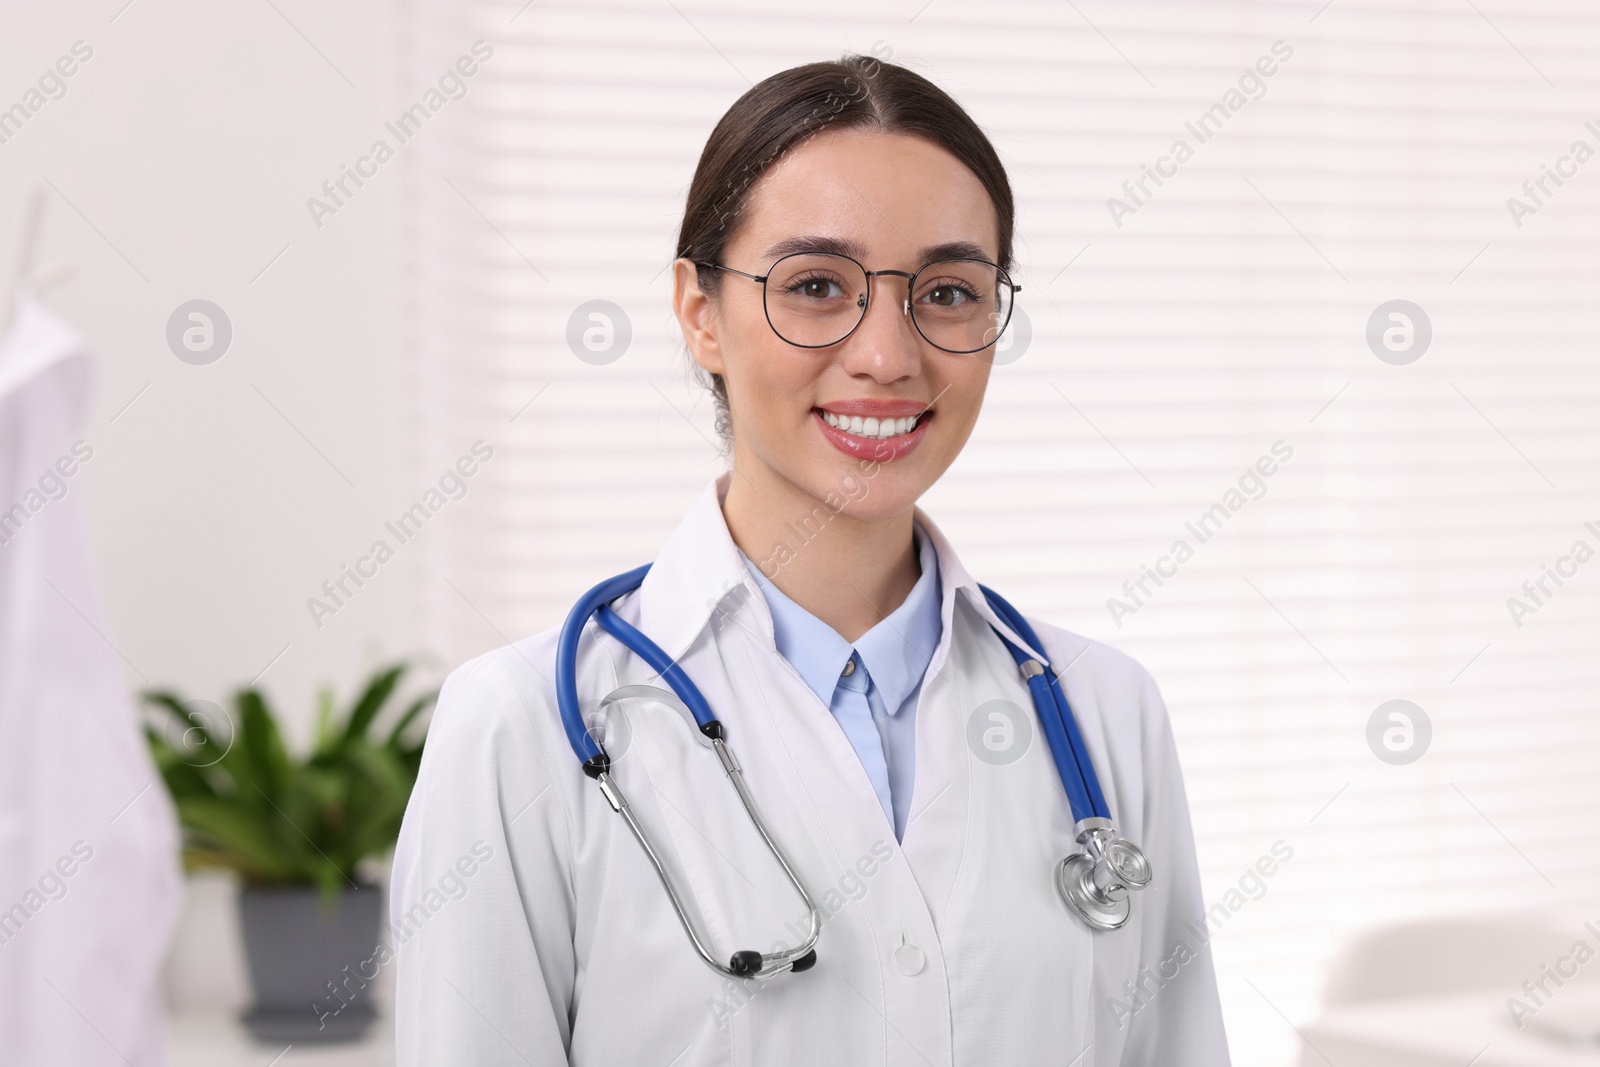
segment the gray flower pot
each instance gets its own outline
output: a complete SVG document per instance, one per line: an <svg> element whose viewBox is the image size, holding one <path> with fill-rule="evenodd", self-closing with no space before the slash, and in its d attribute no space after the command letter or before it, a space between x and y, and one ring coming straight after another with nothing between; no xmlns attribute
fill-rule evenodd
<svg viewBox="0 0 1600 1067"><path fill-rule="evenodd" d="M377 886L343 889L336 913L323 913L313 887L245 885L239 894L240 913L255 1004L242 1018L255 1037L266 1041L300 1043L352 1041L362 1037L374 1019L372 984L380 967L379 936L381 893Z"/></svg>

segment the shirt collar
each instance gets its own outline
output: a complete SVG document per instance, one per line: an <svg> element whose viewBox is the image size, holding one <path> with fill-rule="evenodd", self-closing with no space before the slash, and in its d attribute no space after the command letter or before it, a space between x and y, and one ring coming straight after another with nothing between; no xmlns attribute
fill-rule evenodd
<svg viewBox="0 0 1600 1067"><path fill-rule="evenodd" d="M776 652L772 612L728 531L721 507L734 473L727 471L712 479L663 547L639 589L640 628L661 647L675 661L717 620L733 620L760 637ZM933 546L939 578L941 629L932 669L938 670L949 646L955 598L959 596L987 623L1043 664L1049 664L1041 650L1030 646L996 615L936 524L917 506L913 517Z"/></svg>
<svg viewBox="0 0 1600 1067"><path fill-rule="evenodd" d="M942 599L936 551L930 538L919 531L916 536L921 574L902 604L851 644L827 624L783 594L741 551L741 556L761 590L772 614L776 648L825 704L831 703L843 669L854 651L883 700L887 713L896 715L923 678L940 640Z"/></svg>

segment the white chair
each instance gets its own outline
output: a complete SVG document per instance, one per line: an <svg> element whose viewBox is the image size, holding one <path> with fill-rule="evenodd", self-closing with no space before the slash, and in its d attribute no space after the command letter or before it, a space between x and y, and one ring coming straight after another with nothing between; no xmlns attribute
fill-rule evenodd
<svg viewBox="0 0 1600 1067"><path fill-rule="evenodd" d="M1600 1067L1600 1044L1564 1044L1550 1034L1572 1035L1600 1024L1600 956L1579 963L1575 974L1557 976L1559 970L1574 971L1574 947L1582 940L1591 952L1600 946L1600 936L1585 927L1583 918L1532 917L1518 914L1419 920L1376 928L1360 935L1333 962L1324 988L1324 1010L1320 1018L1300 1029L1302 1067L1324 1067L1329 1062L1363 1067L1572 1067L1575 1063ZM1510 1012L1508 997L1516 997L1531 1009L1520 1019ZM1545 983L1537 998L1524 990L1524 983Z"/></svg>
<svg viewBox="0 0 1600 1067"><path fill-rule="evenodd" d="M1377 928L1359 936L1332 964L1324 991L1325 1005L1420 996L1473 989L1518 989L1524 981L1540 977L1540 968L1568 954L1580 937L1595 946L1596 938L1574 919L1568 929L1549 920L1527 916L1491 915L1414 921ZM1567 981L1600 981L1600 960L1596 960Z"/></svg>

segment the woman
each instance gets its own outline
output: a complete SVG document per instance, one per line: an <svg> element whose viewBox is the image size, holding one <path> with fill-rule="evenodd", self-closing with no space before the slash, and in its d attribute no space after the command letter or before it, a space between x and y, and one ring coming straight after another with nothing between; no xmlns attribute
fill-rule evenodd
<svg viewBox="0 0 1600 1067"><path fill-rule="evenodd" d="M610 603L694 681L725 730L757 809L806 898L764 844L717 759L663 693L661 673L592 624L576 640L575 688L585 719L565 731L558 707L555 629L470 661L446 680L396 854L391 917L398 946L397 1026L400 1064L1227 1064L1180 769L1164 707L1151 677L1126 655L1045 623L1006 625L917 502L960 452L975 424L1012 291L1013 199L992 145L954 100L908 69L851 56L775 74L740 97L714 130L694 174L678 246L673 304L695 364L709 376L733 462L692 508L636 590ZM1119 929L1093 930L1056 890L1056 865L1079 848L1074 817L1018 662L1034 658L1060 679L1119 831L1142 846L1155 875ZM623 794L682 894L683 920L629 827L582 765L584 723L603 722L604 756L589 764ZM740 960L756 977L730 977L706 964ZM710 949L702 960L683 923Z"/></svg>

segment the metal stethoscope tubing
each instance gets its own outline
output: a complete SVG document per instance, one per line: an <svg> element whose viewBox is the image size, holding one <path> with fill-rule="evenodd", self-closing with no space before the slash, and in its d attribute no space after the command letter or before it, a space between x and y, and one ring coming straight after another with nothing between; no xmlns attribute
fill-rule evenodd
<svg viewBox="0 0 1600 1067"><path fill-rule="evenodd" d="M808 970L816 961L815 946L822 928L821 914L779 846L771 835L744 780L742 770L724 738L714 737L709 740L754 826L809 911L810 935L797 947L766 955L752 949L735 952L726 966L713 956L694 927L677 887L608 770L596 776L603 796L622 817L647 855L671 901L678 918L698 955L711 968L729 978L766 978L783 972ZM675 694L651 685L635 685L619 688L601 701L598 711L629 697L643 696L672 704ZM679 709L692 718L686 706Z"/></svg>
<svg viewBox="0 0 1600 1067"><path fill-rule="evenodd" d="M609 609L609 602L639 586L651 566L647 564L594 586L576 603L560 631L556 660L556 691L563 726L586 774L595 778L608 802L623 818L648 857L698 955L713 969L728 978L765 978L788 970L803 971L816 964L815 945L820 935L823 917L767 828L744 781L740 767L727 744L724 729L691 679L660 647ZM577 643L590 618L652 667L667 682L700 735L713 746L753 824L808 910L810 935L798 947L767 954L754 950L736 950L725 964L712 956L687 913L683 898L612 776L610 758L595 741L579 709L576 684ZM658 699L670 697L665 691L645 686Z"/></svg>

